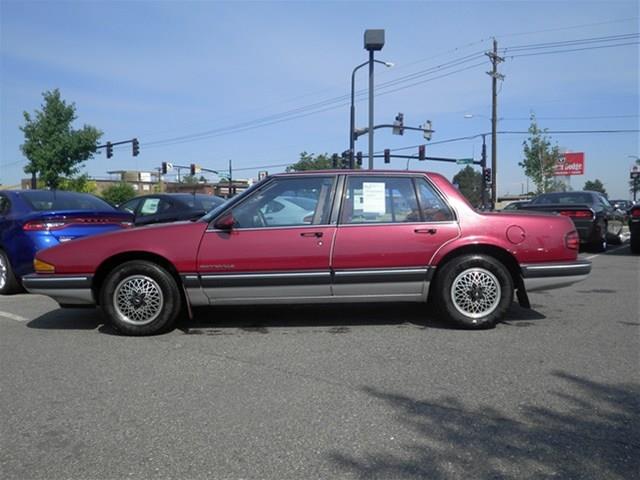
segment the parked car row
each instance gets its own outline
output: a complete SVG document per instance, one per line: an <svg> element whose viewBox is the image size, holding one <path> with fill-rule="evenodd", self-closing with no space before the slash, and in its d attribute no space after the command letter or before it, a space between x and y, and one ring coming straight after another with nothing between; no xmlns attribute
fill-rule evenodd
<svg viewBox="0 0 640 480"><path fill-rule="evenodd" d="M194 194L154 194L137 197L116 208L96 196L74 192L47 190L28 190L24 191L0 191L0 294L11 294L22 290L21 277L33 271L33 260L36 252L77 238L148 224L198 218L223 203L224 199L210 195Z"/></svg>
<svg viewBox="0 0 640 480"><path fill-rule="evenodd" d="M527 211L548 212L570 217L575 225L580 237L580 241L583 246L597 252L605 251L609 243L614 244L620 244L622 232L625 220L625 214L612 206L605 196L598 192L586 191L574 191L570 192L557 192L542 194L535 197L527 204L522 206L520 210Z"/></svg>
<svg viewBox="0 0 640 480"><path fill-rule="evenodd" d="M271 176L195 221L182 221L106 233L61 244L38 252L34 261L35 273L22 277L27 291L51 296L62 306L99 305L116 329L130 335L156 334L170 328L182 312L190 314L192 306L285 303L388 302L421 302L447 320L467 328L489 328L505 316L515 295L522 306L529 308L528 291L561 287L583 280L590 273L591 262L578 259L579 235L570 217L535 213L480 213L441 175L421 172L340 170L280 174Z"/></svg>

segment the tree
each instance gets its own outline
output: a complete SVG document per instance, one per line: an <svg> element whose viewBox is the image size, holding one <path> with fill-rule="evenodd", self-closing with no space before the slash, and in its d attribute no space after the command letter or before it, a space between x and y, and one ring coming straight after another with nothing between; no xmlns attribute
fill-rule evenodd
<svg viewBox="0 0 640 480"><path fill-rule="evenodd" d="M518 163L524 170L526 176L532 179L537 188L537 193L543 193L549 191L555 187L558 182L554 182L554 168L560 157L560 154L558 146L551 147L551 143L546 133L547 129L539 129L536 119L535 114L531 114L531 124L528 131L530 135L527 141L523 142L524 159Z"/></svg>
<svg viewBox="0 0 640 480"><path fill-rule="evenodd" d="M287 167L286 172L298 171L315 170L332 169L333 168L332 160L328 153L316 155L305 152L300 153L300 160L294 164Z"/></svg>
<svg viewBox="0 0 640 480"><path fill-rule="evenodd" d="M120 182L120 183L112 185L106 188L102 191L101 196L107 201L114 205L120 205L134 197L136 193L132 185L125 182Z"/></svg>
<svg viewBox="0 0 640 480"><path fill-rule="evenodd" d="M608 196L603 184L602 183L599 179L594 180L596 181L587 181L584 186L583 190L590 191L600 192L601 193L606 197Z"/></svg>
<svg viewBox="0 0 640 480"><path fill-rule="evenodd" d="M195 175L189 175L184 175L181 180L181 183L188 184L197 184L199 180L198 179Z"/></svg>
<svg viewBox="0 0 640 480"><path fill-rule="evenodd" d="M95 193L97 189L97 185L94 180L90 180L88 174L83 174L74 178L61 178L57 188L61 190L65 190L78 192L85 193Z"/></svg>
<svg viewBox="0 0 640 480"><path fill-rule="evenodd" d="M72 124L76 119L74 103L68 104L61 98L59 89L43 92L44 103L41 110L36 110L32 116L27 111L23 112L25 124L19 128L24 133L25 141L21 146L22 151L29 161L28 165L24 169L25 173L37 174L47 187L52 188L58 187L62 177L72 177L78 172L80 164L93 156L102 133L94 127L85 125L79 130L72 129Z"/></svg>
<svg viewBox="0 0 640 480"><path fill-rule="evenodd" d="M482 202L482 174L469 165L468 164L465 168L460 170L453 178L453 183L458 185L459 190L473 206L479 206Z"/></svg>

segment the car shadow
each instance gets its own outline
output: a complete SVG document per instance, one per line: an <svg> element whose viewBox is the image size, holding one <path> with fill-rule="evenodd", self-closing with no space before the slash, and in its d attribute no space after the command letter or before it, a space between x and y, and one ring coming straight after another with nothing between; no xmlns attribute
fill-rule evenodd
<svg viewBox="0 0 640 480"><path fill-rule="evenodd" d="M97 308L58 308L58 309L50 311L26 323L28 328L50 330L94 330L104 325L105 321L101 311Z"/></svg>
<svg viewBox="0 0 640 480"><path fill-rule="evenodd" d="M273 329L299 327L319 327L326 328L328 333L341 334L348 333L351 327L362 326L403 326L410 325L420 329L436 329L459 330L460 327L440 319L423 304L374 304L367 304L247 306L225 306L196 308L192 319L184 317L177 322L175 329L187 334L222 334L233 329L239 329L245 332L267 334ZM97 330L101 333L112 335L120 334L107 322L100 308L64 308L48 312L27 323L28 328L51 330ZM534 321L547 318L535 309L525 309L514 303L501 323L508 326L525 327L533 325Z"/></svg>

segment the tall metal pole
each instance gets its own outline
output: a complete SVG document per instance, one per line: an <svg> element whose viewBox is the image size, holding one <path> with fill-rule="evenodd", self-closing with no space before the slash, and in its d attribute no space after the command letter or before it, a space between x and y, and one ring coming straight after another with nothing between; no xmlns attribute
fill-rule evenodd
<svg viewBox="0 0 640 480"><path fill-rule="evenodd" d="M374 100L373 102L374 94L374 50L369 50L369 109L368 154L368 167L371 171L374 167L373 159L374 149Z"/></svg>
<svg viewBox="0 0 640 480"><path fill-rule="evenodd" d="M495 208L496 199L497 155L497 41L494 37L493 44L493 55L492 82L492 149L491 155L492 175L491 195L492 209Z"/></svg>
<svg viewBox="0 0 640 480"><path fill-rule="evenodd" d="M487 187L484 172L486 168L486 160L487 162L486 153L486 134L482 134L482 148L481 157L482 177L481 186L482 190L481 194L481 198L483 210L487 208Z"/></svg>
<svg viewBox="0 0 640 480"><path fill-rule="evenodd" d="M229 189L228 198L231 198L232 196L232 161L230 158L229 163Z"/></svg>
<svg viewBox="0 0 640 480"><path fill-rule="evenodd" d="M494 37L493 42L493 51L487 53L492 63L492 68L491 72L486 72L492 77L492 115L491 119L492 127L492 159L491 163L492 173L491 198L492 208L495 208L497 184L497 100L497 80L504 80L504 75L499 74L497 70L498 63L504 61L504 59L498 56L497 41Z"/></svg>

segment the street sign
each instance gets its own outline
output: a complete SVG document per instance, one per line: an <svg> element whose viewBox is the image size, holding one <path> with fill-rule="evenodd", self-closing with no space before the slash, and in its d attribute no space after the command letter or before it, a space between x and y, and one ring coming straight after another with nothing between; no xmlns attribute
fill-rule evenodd
<svg viewBox="0 0 640 480"><path fill-rule="evenodd" d="M554 167L554 176L563 176L584 175L584 152L576 152L572 153L563 153Z"/></svg>
<svg viewBox="0 0 640 480"><path fill-rule="evenodd" d="M474 160L473 158L459 158L461 159L456 159L456 164L461 165L466 165L473 164Z"/></svg>

